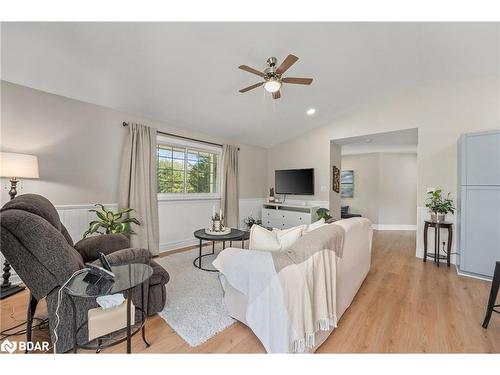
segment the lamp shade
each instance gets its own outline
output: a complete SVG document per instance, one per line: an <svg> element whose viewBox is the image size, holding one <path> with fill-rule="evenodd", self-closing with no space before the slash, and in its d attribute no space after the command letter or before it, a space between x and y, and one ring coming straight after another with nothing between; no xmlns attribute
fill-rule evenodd
<svg viewBox="0 0 500 375"><path fill-rule="evenodd" d="M10 177L23 178L39 178L38 161L37 156L31 155L14 153L4 152L0 152L0 177Z"/></svg>

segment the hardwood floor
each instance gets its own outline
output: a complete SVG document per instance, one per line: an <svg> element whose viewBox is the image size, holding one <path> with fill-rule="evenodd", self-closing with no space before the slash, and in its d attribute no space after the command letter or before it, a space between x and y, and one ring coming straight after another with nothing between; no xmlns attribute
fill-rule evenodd
<svg viewBox="0 0 500 375"><path fill-rule="evenodd" d="M415 231L376 231L374 235L372 266L369 274L350 307L342 317L337 328L316 352L321 353L500 353L500 315L493 314L488 330L482 329L481 325L485 310L490 286L489 282L458 276L454 267L437 267L431 262L423 263L421 259L415 258ZM146 349L139 334L132 338L132 351L136 353L263 353L264 348L250 329L240 323L236 323L200 346L192 348L186 343L157 315L147 321L147 336L152 345ZM1 330L10 327L24 320L28 295L26 291L1 301ZM125 353L125 342L102 352L111 353ZM47 331L34 331L35 340L48 340ZM47 313L43 302L37 312L37 317ZM20 335L18 340L25 339Z"/></svg>

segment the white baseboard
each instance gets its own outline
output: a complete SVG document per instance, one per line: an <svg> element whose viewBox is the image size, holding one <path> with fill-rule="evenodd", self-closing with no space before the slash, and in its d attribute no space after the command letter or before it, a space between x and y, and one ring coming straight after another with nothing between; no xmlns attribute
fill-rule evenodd
<svg viewBox="0 0 500 375"><path fill-rule="evenodd" d="M192 239L187 239L179 241L170 242L168 243L160 244L159 249L160 253L167 252L187 247L194 246L199 244L199 240L198 239L190 238Z"/></svg>
<svg viewBox="0 0 500 375"><path fill-rule="evenodd" d="M412 231L416 231L417 227L416 225L407 225L387 224L372 224L373 229L376 230L389 230Z"/></svg>

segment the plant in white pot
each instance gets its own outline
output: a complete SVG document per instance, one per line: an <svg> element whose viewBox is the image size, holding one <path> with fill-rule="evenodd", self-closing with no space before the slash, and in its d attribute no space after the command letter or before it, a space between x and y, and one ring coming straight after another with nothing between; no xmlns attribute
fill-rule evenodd
<svg viewBox="0 0 500 375"><path fill-rule="evenodd" d="M452 213L453 215L455 209L453 200L450 198L450 194L449 192L445 198L443 195L442 189L437 188L433 191L428 192L426 206L428 208L431 215L431 220L434 222L444 222L447 213Z"/></svg>

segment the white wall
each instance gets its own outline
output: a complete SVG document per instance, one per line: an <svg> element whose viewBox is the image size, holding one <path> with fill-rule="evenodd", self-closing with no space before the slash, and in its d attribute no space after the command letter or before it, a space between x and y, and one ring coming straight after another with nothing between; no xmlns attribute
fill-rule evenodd
<svg viewBox="0 0 500 375"><path fill-rule="evenodd" d="M18 194L37 193L46 197L57 206L68 206L75 211L62 217L74 239L80 239L82 232L82 220L87 221L86 211L93 203L117 204L118 174L123 143L127 131L121 125L123 121L133 121L153 126L163 131L219 143L233 143L239 146L240 193L241 219L254 210L256 215L260 215L260 210L255 210L255 206L267 195L267 149L241 144L184 129L179 129L153 120L140 118L129 114L1 81L1 131L0 150L6 151L33 154L39 157L40 180L22 180L19 184ZM196 201L168 201L159 203L160 229L160 244L163 249L170 249L191 239L193 231L205 225L211 214L213 204L220 205L219 201L200 200ZM9 199L8 192L9 184L8 179L2 179L1 199L3 203Z"/></svg>
<svg viewBox="0 0 500 375"><path fill-rule="evenodd" d="M316 186L330 186L328 179L330 140L414 128L418 128L417 168L418 172L417 202L419 206L423 205L427 187L441 186L456 197L457 185L457 140L462 133L500 128L500 32L498 24L426 24L422 32L432 33L434 44L425 46L427 52L419 65L420 80L405 89L378 96L347 109L330 123L269 149L268 180L272 187L274 170L280 168L304 166L315 168ZM328 189L324 190L318 188L315 195L306 199L328 200ZM447 50L446 59L440 60L432 55L432 49ZM415 44L414 48L423 47Z"/></svg>
<svg viewBox="0 0 500 375"><path fill-rule="evenodd" d="M354 170L354 191L353 198L341 198L342 206L349 205L351 213L359 213L371 220L375 227L381 229L416 229L417 211L416 197L417 193L417 155L409 153L367 153L369 154L347 155L342 156L342 170Z"/></svg>

